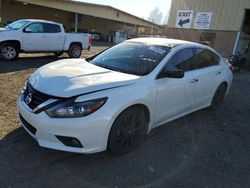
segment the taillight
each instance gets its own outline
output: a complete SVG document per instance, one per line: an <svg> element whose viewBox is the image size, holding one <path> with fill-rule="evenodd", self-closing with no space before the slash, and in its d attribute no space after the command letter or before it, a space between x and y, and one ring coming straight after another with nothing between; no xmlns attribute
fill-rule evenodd
<svg viewBox="0 0 250 188"><path fill-rule="evenodd" d="M89 43L91 46L92 42L92 38L93 37L89 36Z"/></svg>
<svg viewBox="0 0 250 188"><path fill-rule="evenodd" d="M235 71L235 67L232 65L230 65L229 68L233 73Z"/></svg>

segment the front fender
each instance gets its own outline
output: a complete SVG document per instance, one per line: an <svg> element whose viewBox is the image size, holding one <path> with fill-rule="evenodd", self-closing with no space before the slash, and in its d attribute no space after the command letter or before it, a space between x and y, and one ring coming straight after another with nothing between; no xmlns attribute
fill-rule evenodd
<svg viewBox="0 0 250 188"><path fill-rule="evenodd" d="M139 104L141 104L147 107L149 111L150 116L149 129L150 130L152 125L154 121L155 111L156 89L154 85L146 84L141 84L137 83L131 85L117 88L104 91L95 93L88 95L82 96L80 100L89 100L104 97L108 97L108 99L106 103L101 109L106 113L110 115L114 119L116 119L120 113L131 106Z"/></svg>

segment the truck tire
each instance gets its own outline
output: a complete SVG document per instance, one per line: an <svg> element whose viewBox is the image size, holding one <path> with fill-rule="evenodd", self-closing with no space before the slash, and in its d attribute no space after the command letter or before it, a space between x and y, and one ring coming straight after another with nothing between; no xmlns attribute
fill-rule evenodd
<svg viewBox="0 0 250 188"><path fill-rule="evenodd" d="M53 52L55 56L59 57L60 56L63 54L63 51L59 51L57 52Z"/></svg>
<svg viewBox="0 0 250 188"><path fill-rule="evenodd" d="M4 43L0 45L0 55L1 59L5 60L6 61L11 61L17 59L19 55L19 50L15 44L11 43Z"/></svg>
<svg viewBox="0 0 250 188"><path fill-rule="evenodd" d="M68 54L70 58L77 58L81 57L82 49L82 47L80 45L76 44L71 44L69 49Z"/></svg>

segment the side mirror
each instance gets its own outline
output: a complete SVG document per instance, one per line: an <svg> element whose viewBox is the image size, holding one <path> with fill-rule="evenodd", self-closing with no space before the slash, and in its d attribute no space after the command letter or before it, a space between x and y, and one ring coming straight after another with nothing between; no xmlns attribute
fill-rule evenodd
<svg viewBox="0 0 250 188"><path fill-rule="evenodd" d="M24 28L23 32L24 31L26 33L31 33L33 31L29 28Z"/></svg>
<svg viewBox="0 0 250 188"><path fill-rule="evenodd" d="M179 69L163 69L159 75L158 74L158 79L163 78L167 78L165 77L170 78L183 78L184 76L184 71Z"/></svg>

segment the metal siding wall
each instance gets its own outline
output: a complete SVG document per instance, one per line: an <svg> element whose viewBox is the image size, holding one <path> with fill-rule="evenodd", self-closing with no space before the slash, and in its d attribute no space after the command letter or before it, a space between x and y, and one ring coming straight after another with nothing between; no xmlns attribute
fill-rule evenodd
<svg viewBox="0 0 250 188"><path fill-rule="evenodd" d="M244 16L245 9L250 9L250 0L172 0L172 2L169 20L169 27L175 27L176 17L178 9L179 10L193 10L194 12L193 22L192 27L193 27L197 11L198 12L213 12L211 26L210 24L210 29L213 30L218 30L239 31L241 28L241 26Z"/></svg>

